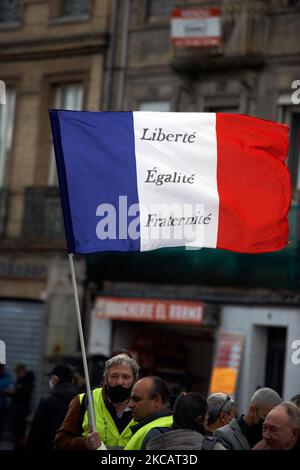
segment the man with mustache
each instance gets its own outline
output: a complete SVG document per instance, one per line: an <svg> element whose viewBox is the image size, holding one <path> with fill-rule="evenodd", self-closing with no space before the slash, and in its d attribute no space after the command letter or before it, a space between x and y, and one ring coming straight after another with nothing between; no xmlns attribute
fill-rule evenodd
<svg viewBox="0 0 300 470"><path fill-rule="evenodd" d="M96 426L96 431L91 432L89 425L87 408L84 402L84 394L75 397L70 404L69 409L64 421L56 434L54 441L54 449L73 450L95 450L100 446L102 441L108 449L119 448L124 448L131 437L132 433L130 428L134 423L128 403L132 388L138 377L139 368L136 361L125 353L120 353L112 357L106 362L103 377L103 386L92 391L93 397Z"/></svg>

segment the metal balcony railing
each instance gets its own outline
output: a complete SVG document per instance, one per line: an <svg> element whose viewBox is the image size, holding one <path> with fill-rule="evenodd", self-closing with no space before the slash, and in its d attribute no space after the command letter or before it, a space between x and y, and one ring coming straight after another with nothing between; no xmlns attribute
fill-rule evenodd
<svg viewBox="0 0 300 470"><path fill-rule="evenodd" d="M22 235L24 239L45 239L60 240L64 238L64 232L59 193L58 187L29 187L25 190L23 219L22 228Z"/></svg>
<svg viewBox="0 0 300 470"><path fill-rule="evenodd" d="M7 23L11 23L19 21L20 9L20 4L19 0L1 0L0 5L0 24Z"/></svg>
<svg viewBox="0 0 300 470"><path fill-rule="evenodd" d="M80 16L88 14L88 9L89 11L88 5L88 1L86 0L65 0L62 4L62 15L65 16Z"/></svg>

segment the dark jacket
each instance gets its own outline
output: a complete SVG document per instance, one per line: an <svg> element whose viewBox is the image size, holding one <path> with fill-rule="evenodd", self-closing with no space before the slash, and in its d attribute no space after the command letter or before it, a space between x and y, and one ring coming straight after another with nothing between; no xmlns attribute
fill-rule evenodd
<svg viewBox="0 0 300 470"><path fill-rule="evenodd" d="M3 373L0 377L0 411L5 410L7 407L7 398L8 394L7 391L12 388L13 384L11 377L8 373L4 372Z"/></svg>
<svg viewBox="0 0 300 470"><path fill-rule="evenodd" d="M31 450L36 449L54 449L52 444L57 430L59 428L63 421L67 412L70 401L78 394L77 390L73 384L64 382L59 382L50 392L45 398L42 398L34 415L28 437L27 445L27 449Z"/></svg>
<svg viewBox="0 0 300 470"><path fill-rule="evenodd" d="M25 414L29 413L34 386L34 381L35 381L33 372L27 371L24 377L19 377L15 385L15 390L12 395L11 400L12 408L15 409L17 414L22 410Z"/></svg>

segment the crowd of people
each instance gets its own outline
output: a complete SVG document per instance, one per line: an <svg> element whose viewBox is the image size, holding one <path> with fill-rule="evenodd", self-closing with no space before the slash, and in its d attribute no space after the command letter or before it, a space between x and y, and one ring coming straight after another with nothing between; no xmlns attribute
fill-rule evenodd
<svg viewBox="0 0 300 470"><path fill-rule="evenodd" d="M21 363L15 366L16 379L14 380L6 370L4 365L0 363L0 442L2 437L5 426L9 418L12 436L15 450L22 450L25 446L27 423L28 416L30 412L30 408L35 379L33 372L28 370L25 364Z"/></svg>
<svg viewBox="0 0 300 470"><path fill-rule="evenodd" d="M266 387L258 389L250 399L248 408L238 417L235 401L226 393L213 393L207 397L197 392L183 392L178 395L172 407L170 407L170 394L166 383L156 375L139 378L139 368L135 359L127 352L121 351L112 355L106 362L101 385L92 391L95 420L95 429L92 429L87 394L78 388L73 368L64 364L57 364L49 374L49 394L41 399L32 420L26 441L25 449L95 450L99 448L134 450L300 450L300 395L292 396L290 401L283 401L276 391ZM19 422L19 431L15 430L16 442L25 431ZM15 399L18 395L17 386L9 392ZM2 382L8 391L10 386L2 374ZM1 391L0 412L4 396ZM0 413L0 432L3 415Z"/></svg>

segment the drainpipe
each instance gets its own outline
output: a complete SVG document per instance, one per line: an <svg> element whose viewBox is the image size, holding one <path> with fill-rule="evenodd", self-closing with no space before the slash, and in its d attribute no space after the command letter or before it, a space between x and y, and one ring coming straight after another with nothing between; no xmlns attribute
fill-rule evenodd
<svg viewBox="0 0 300 470"><path fill-rule="evenodd" d="M112 88L114 65L116 45L117 24L117 20L118 16L117 13L119 9L119 0L113 0L110 18L109 41L109 46L107 55L106 66L106 70L104 90L104 94L103 105L102 110L106 111L111 109L112 97Z"/></svg>
<svg viewBox="0 0 300 470"><path fill-rule="evenodd" d="M125 4L124 9L124 13L122 29L121 42L119 74L118 77L117 89L116 110L118 111L122 110L123 106L124 92L125 72L127 60L128 37L128 33L130 16L130 0L123 0L123 4Z"/></svg>

